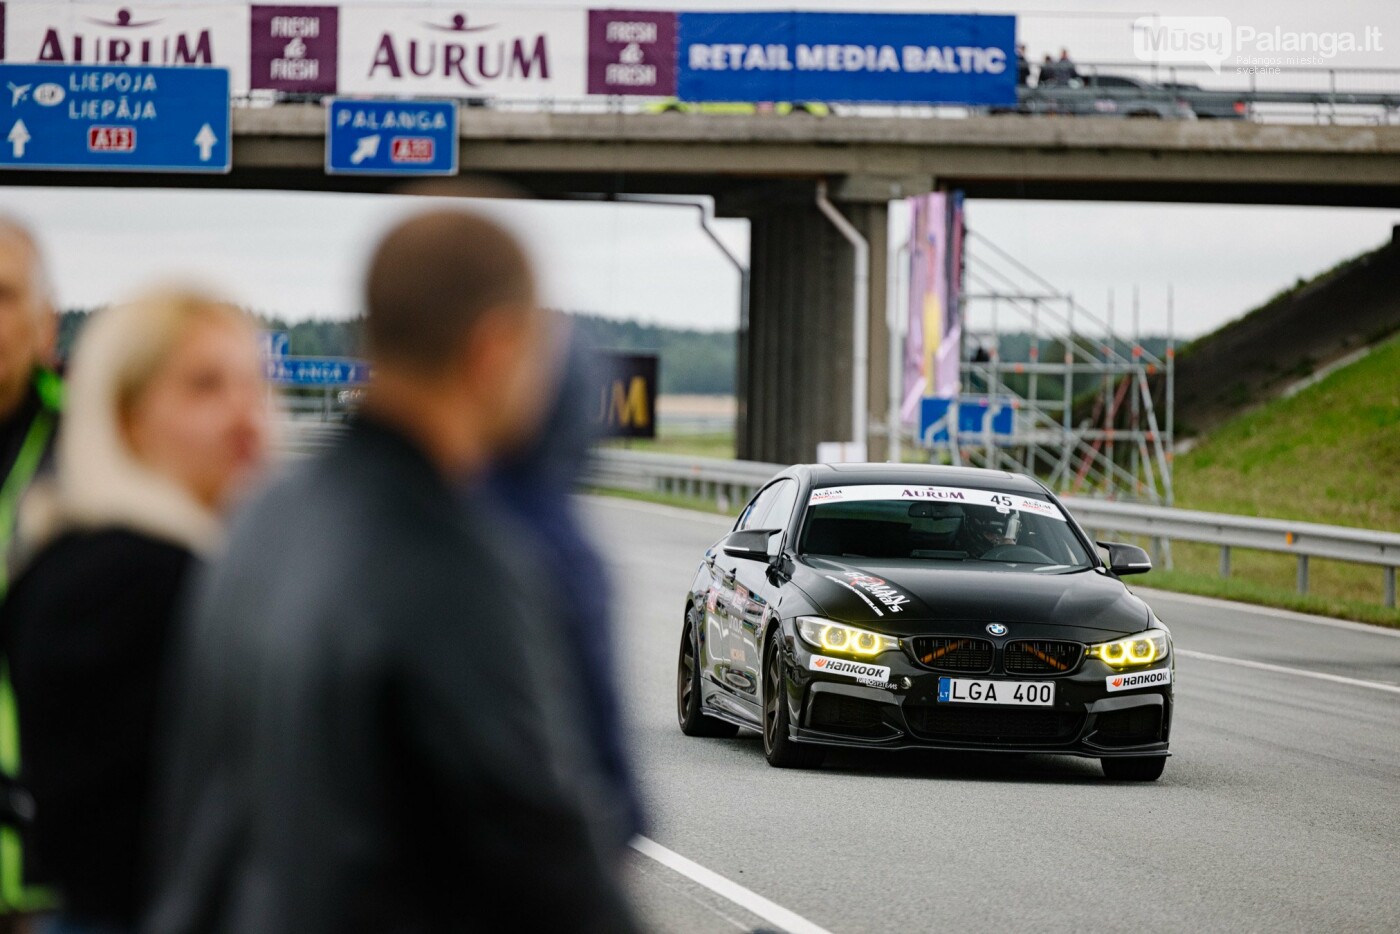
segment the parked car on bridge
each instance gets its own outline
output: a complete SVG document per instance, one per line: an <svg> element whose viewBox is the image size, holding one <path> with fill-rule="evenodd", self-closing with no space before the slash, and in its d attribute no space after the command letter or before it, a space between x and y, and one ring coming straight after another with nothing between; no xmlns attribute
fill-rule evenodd
<svg viewBox="0 0 1400 934"><path fill-rule="evenodd" d="M1088 74L1065 83L1046 87L1018 88L1019 103L1015 109L1018 113L1170 119L1194 119L1197 115L1186 98L1172 89L1132 77L1100 74Z"/></svg>
<svg viewBox="0 0 1400 934"><path fill-rule="evenodd" d="M786 115L793 114L830 115L833 111L831 106L825 103L809 101L793 102L684 102L674 98L648 105L647 111L653 113L670 113L675 112L720 115L768 114Z"/></svg>
<svg viewBox="0 0 1400 934"><path fill-rule="evenodd" d="M1153 781L1163 772L1173 710L1174 653L1169 631L1118 578L1152 568L1145 551L1129 544L1101 543L1107 560L1046 486L1028 476L970 468L867 464L794 466L780 473L752 498L730 532L706 551L687 598L680 635L676 694L680 729L690 736L732 736L741 726L761 731L767 762L778 767L816 767L828 748L977 750L1095 757L1109 779Z"/></svg>
<svg viewBox="0 0 1400 934"><path fill-rule="evenodd" d="M1249 102L1235 92L1209 90L1203 89L1198 85L1186 83L1163 83L1161 86L1185 100L1199 119L1245 120L1250 116Z"/></svg>

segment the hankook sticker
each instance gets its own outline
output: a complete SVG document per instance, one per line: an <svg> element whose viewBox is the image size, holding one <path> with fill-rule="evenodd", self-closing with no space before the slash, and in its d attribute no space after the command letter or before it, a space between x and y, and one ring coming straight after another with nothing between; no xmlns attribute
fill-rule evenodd
<svg viewBox="0 0 1400 934"><path fill-rule="evenodd" d="M1113 692L1171 684L1171 669L1158 669L1145 672L1125 673L1113 675L1106 677L1106 687L1109 692Z"/></svg>
<svg viewBox="0 0 1400 934"><path fill-rule="evenodd" d="M850 660L817 655L813 655L809 660L808 666L810 670L832 674L844 675L854 678L863 683L868 683L874 686L888 683L890 668L886 666L879 666Z"/></svg>

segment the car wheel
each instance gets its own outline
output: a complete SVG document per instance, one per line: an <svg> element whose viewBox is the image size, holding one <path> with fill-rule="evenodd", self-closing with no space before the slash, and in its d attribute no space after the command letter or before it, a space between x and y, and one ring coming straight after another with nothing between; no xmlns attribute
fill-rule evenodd
<svg viewBox="0 0 1400 934"><path fill-rule="evenodd" d="M688 617L682 631L677 676L677 712L680 729L686 736L718 738L734 737L739 729L736 725L707 716L701 711L700 666L698 660L698 637L696 628Z"/></svg>
<svg viewBox="0 0 1400 934"><path fill-rule="evenodd" d="M1101 766L1106 778L1121 781L1155 781L1163 774L1167 756L1141 756L1139 757L1123 757L1101 758Z"/></svg>
<svg viewBox="0 0 1400 934"><path fill-rule="evenodd" d="M824 750L819 746L797 743L790 738L790 719L784 691L785 670L781 652L776 639L769 642L764 669L763 735L765 756L769 765L780 768L813 768L819 765L824 757Z"/></svg>

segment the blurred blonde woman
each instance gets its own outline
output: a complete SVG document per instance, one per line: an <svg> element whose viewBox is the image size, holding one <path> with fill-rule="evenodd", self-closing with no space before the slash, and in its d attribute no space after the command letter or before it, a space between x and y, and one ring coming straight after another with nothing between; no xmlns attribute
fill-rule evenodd
<svg viewBox="0 0 1400 934"><path fill-rule="evenodd" d="M31 555L0 613L0 637L5 640L19 710L22 782L34 797L34 823L28 834L26 872L56 890L61 908L41 932L126 932L136 926L143 884L138 872L159 687L182 586L199 563L219 548L225 516L256 477L265 461L268 433L267 403L254 326L239 309L201 293L171 290L97 313L86 326L73 355L53 477L25 503L20 529Z"/></svg>

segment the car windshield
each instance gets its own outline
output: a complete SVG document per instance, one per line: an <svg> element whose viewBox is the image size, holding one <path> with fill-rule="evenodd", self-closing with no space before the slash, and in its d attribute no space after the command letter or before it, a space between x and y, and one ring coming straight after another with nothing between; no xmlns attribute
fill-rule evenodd
<svg viewBox="0 0 1400 934"><path fill-rule="evenodd" d="M981 561L1024 565L1038 573L1077 570L1092 566L1090 555L1070 527L1063 511L1049 500L1021 493L947 486L866 485L862 486L818 488L811 492L799 548L802 553L844 558L909 559L949 562Z"/></svg>

